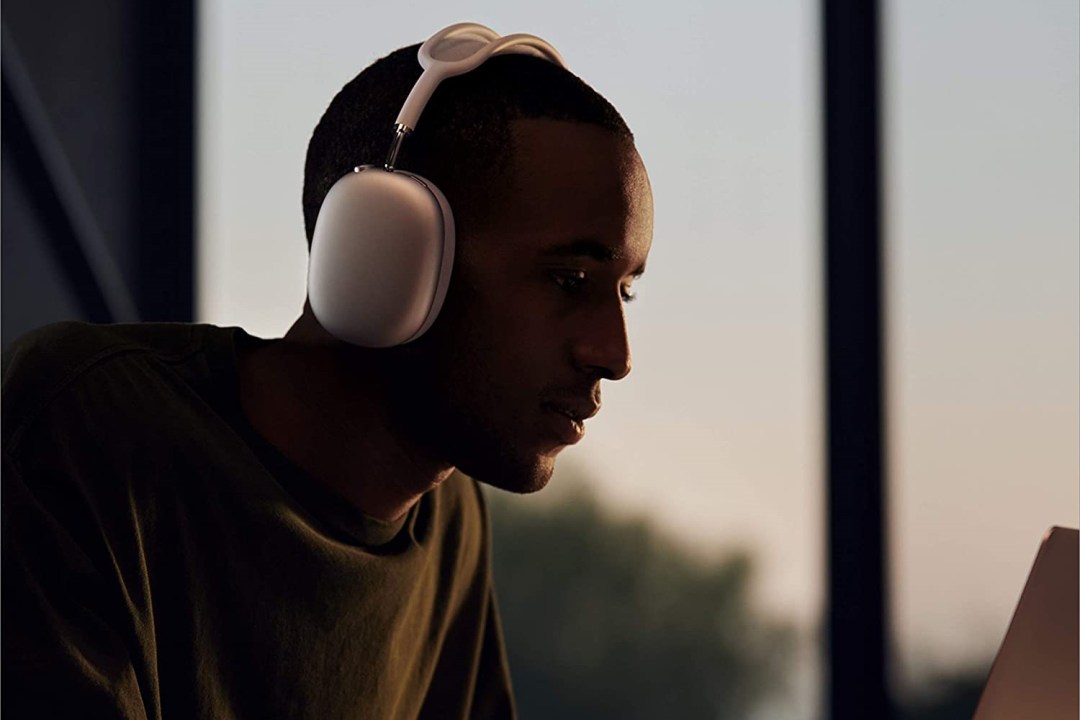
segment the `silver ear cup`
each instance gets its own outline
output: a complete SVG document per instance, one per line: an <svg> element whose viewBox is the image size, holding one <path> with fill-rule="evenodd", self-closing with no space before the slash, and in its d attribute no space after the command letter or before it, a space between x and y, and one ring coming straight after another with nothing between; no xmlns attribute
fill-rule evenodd
<svg viewBox="0 0 1080 720"><path fill-rule="evenodd" d="M390 347L417 339L432 325L442 307L452 270L455 240L453 216L445 197L434 185L411 173L368 166L341 178L329 191L319 212L313 237L308 272L308 293L313 312L322 326L335 337L354 345L375 348Z"/></svg>

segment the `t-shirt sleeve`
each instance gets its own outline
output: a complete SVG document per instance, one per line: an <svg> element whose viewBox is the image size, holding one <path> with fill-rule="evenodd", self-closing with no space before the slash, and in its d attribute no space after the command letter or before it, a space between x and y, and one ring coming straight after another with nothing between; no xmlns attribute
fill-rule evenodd
<svg viewBox="0 0 1080 720"><path fill-rule="evenodd" d="M5 449L2 462L3 508L2 570L3 657L2 715L9 718L58 717L144 719L148 717L143 696L124 638L125 611L88 554L50 508L38 496Z"/></svg>

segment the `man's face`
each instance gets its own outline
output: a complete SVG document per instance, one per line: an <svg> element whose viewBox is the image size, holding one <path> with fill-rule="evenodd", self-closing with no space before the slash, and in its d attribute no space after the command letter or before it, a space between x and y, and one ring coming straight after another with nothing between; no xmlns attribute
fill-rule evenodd
<svg viewBox="0 0 1080 720"><path fill-rule="evenodd" d="M523 120L515 122L509 193L487 216L484 228L459 239L450 291L439 319L416 349L430 384L421 380L415 396L429 397L423 423L427 443L452 464L478 480L518 493L540 490L550 478L557 453L583 436L585 420L600 408L600 380L619 380L629 374L631 361L624 306L633 293L632 283L643 272L652 237L652 197L644 167L632 145L600 127L556 120Z"/></svg>

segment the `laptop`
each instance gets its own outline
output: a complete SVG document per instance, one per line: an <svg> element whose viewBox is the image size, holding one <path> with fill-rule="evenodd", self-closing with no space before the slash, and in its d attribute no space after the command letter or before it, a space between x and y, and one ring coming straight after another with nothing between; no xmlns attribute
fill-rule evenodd
<svg viewBox="0 0 1080 720"><path fill-rule="evenodd" d="M1080 613L1080 550L1080 531L1054 526L1045 535L1005 637L994 662L972 720L1077 720L1080 715L1080 635L1077 630Z"/></svg>

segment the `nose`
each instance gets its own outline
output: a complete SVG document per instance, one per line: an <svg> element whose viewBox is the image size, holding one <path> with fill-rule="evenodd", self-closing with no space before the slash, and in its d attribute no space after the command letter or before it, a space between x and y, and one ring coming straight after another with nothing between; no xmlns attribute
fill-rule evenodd
<svg viewBox="0 0 1080 720"><path fill-rule="evenodd" d="M621 380L631 372L631 357L623 304L620 299L616 304L606 305L602 308L597 308L583 325L574 343L573 352L575 365L580 369L597 375L600 379Z"/></svg>

